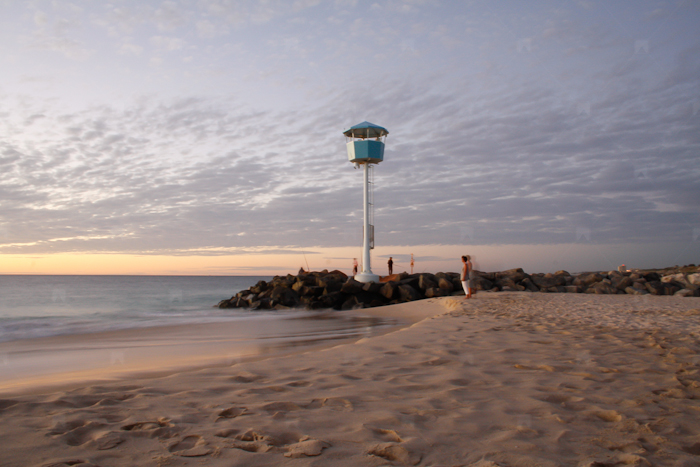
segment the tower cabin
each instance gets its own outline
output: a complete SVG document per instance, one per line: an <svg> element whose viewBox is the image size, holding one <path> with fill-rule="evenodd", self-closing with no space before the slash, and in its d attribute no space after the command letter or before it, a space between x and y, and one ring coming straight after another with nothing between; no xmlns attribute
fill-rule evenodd
<svg viewBox="0 0 700 467"><path fill-rule="evenodd" d="M365 121L352 127L344 132L347 142L347 151L349 161L356 164L377 164L383 161L384 149L385 145L384 142L389 131L382 127Z"/></svg>

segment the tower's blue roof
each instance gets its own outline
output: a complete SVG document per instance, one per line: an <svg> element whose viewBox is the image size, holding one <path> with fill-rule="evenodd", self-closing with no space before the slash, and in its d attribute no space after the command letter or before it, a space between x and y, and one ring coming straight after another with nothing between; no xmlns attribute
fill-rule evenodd
<svg viewBox="0 0 700 467"><path fill-rule="evenodd" d="M380 126L379 126L366 121L358 124L345 131L344 130L344 135L350 137L371 138L375 138L385 136L389 133L388 130Z"/></svg>

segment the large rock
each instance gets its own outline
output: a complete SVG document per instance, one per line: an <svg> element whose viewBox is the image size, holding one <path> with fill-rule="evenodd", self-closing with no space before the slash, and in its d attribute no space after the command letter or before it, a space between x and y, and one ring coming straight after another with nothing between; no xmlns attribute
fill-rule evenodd
<svg viewBox="0 0 700 467"><path fill-rule="evenodd" d="M515 281L507 277L504 277L497 279L495 284L500 290L505 291L515 291L517 290L516 283Z"/></svg>
<svg viewBox="0 0 700 467"><path fill-rule="evenodd" d="M682 290L678 290L674 295L674 296L691 297L693 296L693 291L689 289L680 289Z"/></svg>
<svg viewBox="0 0 700 467"><path fill-rule="evenodd" d="M601 281L588 288L593 289L596 294L617 294L618 289L610 284Z"/></svg>
<svg viewBox="0 0 700 467"><path fill-rule="evenodd" d="M398 287L399 296L400 300L405 301L411 301L418 300L422 298L420 294L411 285L405 284L400 284Z"/></svg>
<svg viewBox="0 0 700 467"><path fill-rule="evenodd" d="M441 289L445 289L449 291L450 292L454 291L455 287L452 281L445 278L440 278L438 281L437 287ZM473 284L472 287L474 287Z"/></svg>
<svg viewBox="0 0 700 467"><path fill-rule="evenodd" d="M533 274L530 278L533 283L539 288L547 288L567 285L566 276L559 274L553 274L549 273L544 275Z"/></svg>
<svg viewBox="0 0 700 467"><path fill-rule="evenodd" d="M368 292L374 294L379 294L383 286L383 283L367 282L369 283L365 283L363 287L363 291Z"/></svg>
<svg viewBox="0 0 700 467"><path fill-rule="evenodd" d="M254 286L250 288L250 291L256 294L259 294L267 290L267 286L268 286L267 282L263 280L261 280Z"/></svg>
<svg viewBox="0 0 700 467"><path fill-rule="evenodd" d="M628 287L624 290L627 294L636 295L644 295L648 294L648 291L640 289L633 287Z"/></svg>
<svg viewBox="0 0 700 467"><path fill-rule="evenodd" d="M473 282L471 287L478 291L485 291L492 290L494 287L493 283L484 277L478 276L472 280Z"/></svg>
<svg viewBox="0 0 700 467"><path fill-rule="evenodd" d="M627 287L631 287L633 283L632 277L621 275L612 276L611 281L612 285L618 289L624 291Z"/></svg>
<svg viewBox="0 0 700 467"><path fill-rule="evenodd" d="M451 295L451 291L446 289L438 288L430 288L425 291L425 297L428 298L447 296Z"/></svg>
<svg viewBox="0 0 700 467"><path fill-rule="evenodd" d="M276 302L281 304L287 307L295 307L299 305L299 301L300 297L295 291L289 288L278 286L273 289L269 297Z"/></svg>
<svg viewBox="0 0 700 467"><path fill-rule="evenodd" d="M341 310L347 310L360 309L364 307L364 305L360 302L359 301L356 296L353 295L348 298L341 306Z"/></svg>
<svg viewBox="0 0 700 467"><path fill-rule="evenodd" d="M355 294L359 293L363 291L364 283L359 282L352 278L349 278L342 286L340 291L347 294Z"/></svg>
<svg viewBox="0 0 700 467"><path fill-rule="evenodd" d="M516 268L496 273L496 279L508 279L513 282L516 283L521 281L527 277L530 277L523 270L522 268Z"/></svg>
<svg viewBox="0 0 700 467"><path fill-rule="evenodd" d="M380 292L386 299L390 300L394 298L398 298L398 289L399 283L397 282L392 281L385 283Z"/></svg>
<svg viewBox="0 0 700 467"><path fill-rule="evenodd" d="M588 287L594 283L602 281L604 277L600 274L596 273L585 273L579 276L578 276L573 280L572 284L584 288Z"/></svg>
<svg viewBox="0 0 700 467"><path fill-rule="evenodd" d="M409 285L415 289L419 290L419 275L409 275L409 276L401 280L399 283L403 285Z"/></svg>
<svg viewBox="0 0 700 467"><path fill-rule="evenodd" d="M421 274L419 277L419 281L418 286L420 290L424 291L430 288L439 287L437 282L439 279L435 276L431 274ZM440 280L445 280L444 278Z"/></svg>
<svg viewBox="0 0 700 467"><path fill-rule="evenodd" d="M696 286L700 286L700 273L695 273L693 274L689 274L686 279L687 279L688 283L689 283Z"/></svg>
<svg viewBox="0 0 700 467"><path fill-rule="evenodd" d="M654 272L649 272L644 274L643 275L644 279L649 282L656 281L660 281L661 277L658 273Z"/></svg>
<svg viewBox="0 0 700 467"><path fill-rule="evenodd" d="M657 295L664 295L665 284L659 281L650 281L652 282L647 282L645 285L647 290L650 294Z"/></svg>
<svg viewBox="0 0 700 467"><path fill-rule="evenodd" d="M330 308L340 310L347 297L348 296L340 292L330 292L332 293L325 294L319 297L319 301L324 305L324 308Z"/></svg>
<svg viewBox="0 0 700 467"><path fill-rule="evenodd" d="M331 276L327 276L323 277L318 277L316 283L317 286L325 289L328 293L341 291L344 281L337 280Z"/></svg>
<svg viewBox="0 0 700 467"><path fill-rule="evenodd" d="M535 284L531 278L526 278L519 284L521 285L527 290L531 292L538 292L539 290L538 286L536 285Z"/></svg>

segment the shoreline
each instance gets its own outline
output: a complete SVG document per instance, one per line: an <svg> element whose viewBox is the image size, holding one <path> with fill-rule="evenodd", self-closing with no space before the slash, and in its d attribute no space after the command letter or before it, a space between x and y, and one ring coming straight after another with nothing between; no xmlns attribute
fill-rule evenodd
<svg viewBox="0 0 700 467"><path fill-rule="evenodd" d="M654 296L512 293L480 293L472 300L448 297L362 310L368 314L408 317L407 325L384 334L326 348L214 368L203 368L158 378L112 382L47 394L0 399L0 414L6 422L0 429L0 445L10 465L69 465L68 460L104 466L151 465L183 466L203 462L211 466L332 465L337 466L424 465L494 466L537 465L692 465L700 459L700 427L695 423L700 410L700 301L693 298Z"/></svg>
<svg viewBox="0 0 700 467"><path fill-rule="evenodd" d="M382 316L358 312L296 312L289 315L256 315L213 323L164 325L75 334L68 334L0 342L0 397L10 397L25 394L40 394L50 391L74 389L87 385L109 383L129 379L156 378L200 369L229 366L238 362L253 361L310 351L353 341L365 335L377 335L386 333L406 325L396 313Z"/></svg>

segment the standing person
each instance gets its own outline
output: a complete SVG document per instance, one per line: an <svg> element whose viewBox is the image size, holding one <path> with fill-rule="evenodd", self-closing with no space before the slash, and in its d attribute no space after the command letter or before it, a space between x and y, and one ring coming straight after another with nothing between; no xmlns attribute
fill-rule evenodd
<svg viewBox="0 0 700 467"><path fill-rule="evenodd" d="M461 259L463 264L461 273L460 278L465 294L465 299L470 299L471 297L470 277L471 267L470 257L467 255L461 257Z"/></svg>
<svg viewBox="0 0 700 467"><path fill-rule="evenodd" d="M412 252L411 254L410 266L411 268L411 274L413 274L414 270L414 256Z"/></svg>
<svg viewBox="0 0 700 467"><path fill-rule="evenodd" d="M353 258L353 276L358 274L358 265L357 258Z"/></svg>
<svg viewBox="0 0 700 467"><path fill-rule="evenodd" d="M393 274L393 261L392 257L390 257L387 264L388 264L388 274L391 275Z"/></svg>

